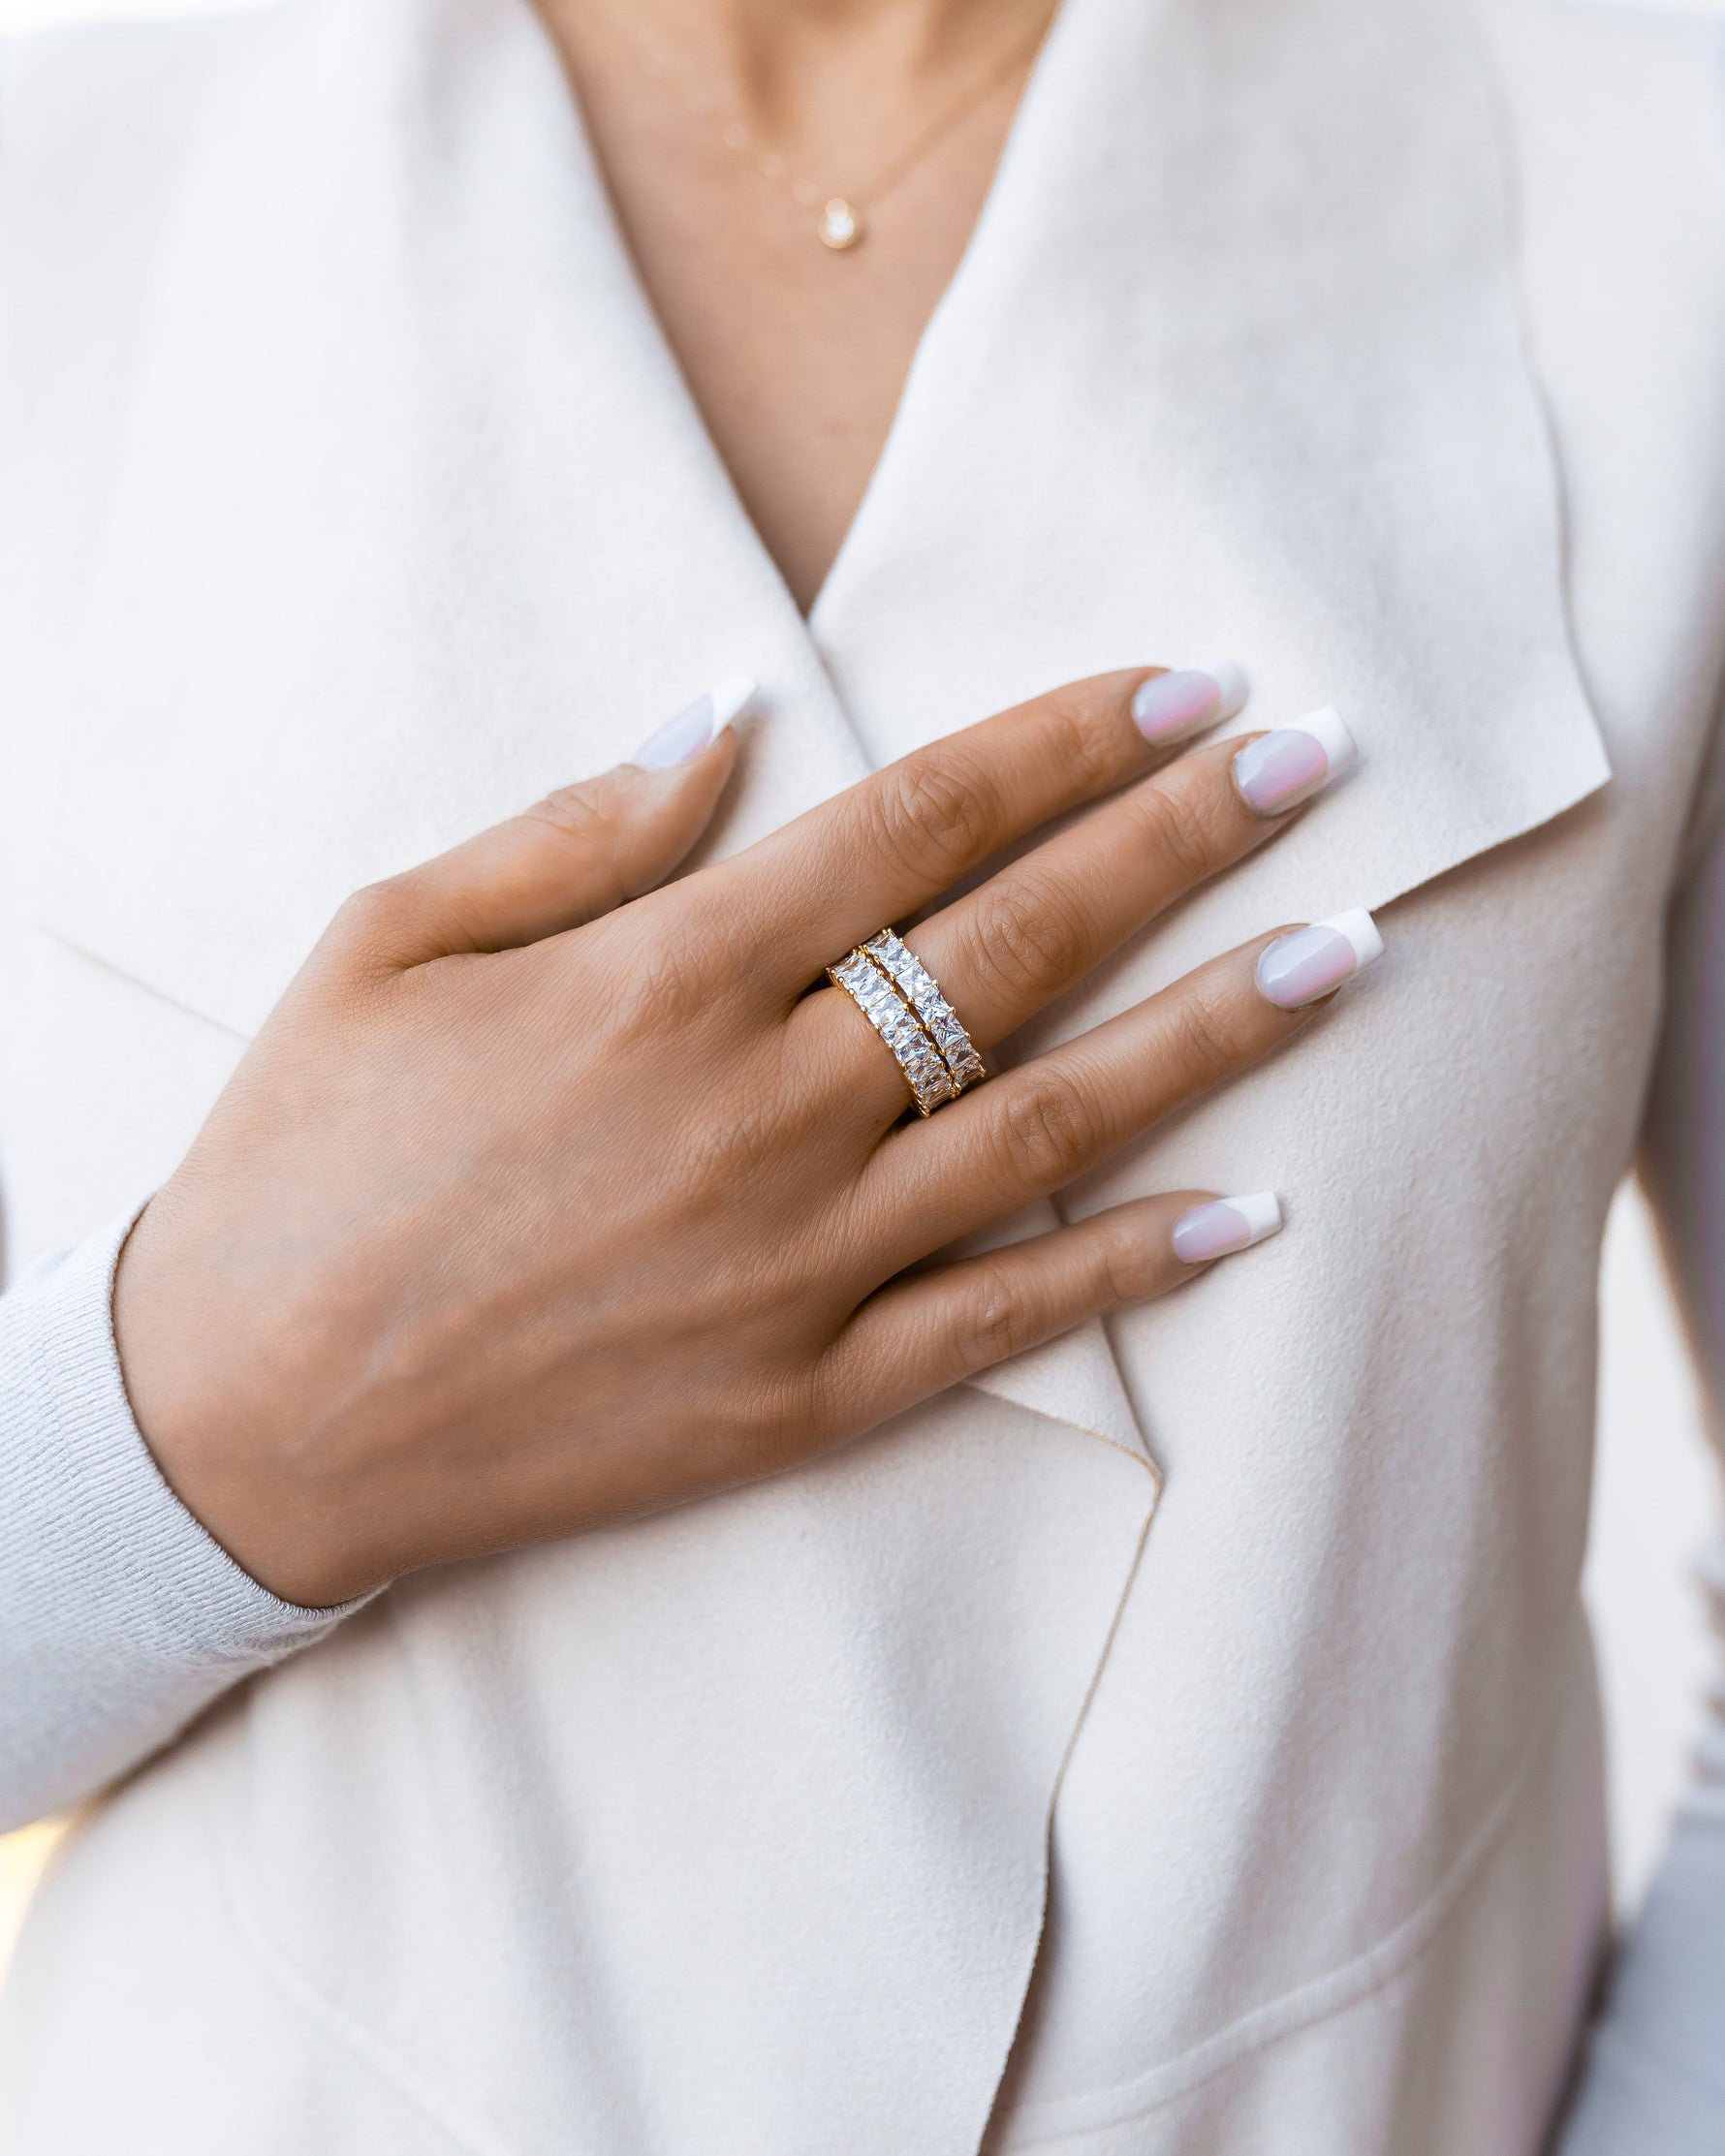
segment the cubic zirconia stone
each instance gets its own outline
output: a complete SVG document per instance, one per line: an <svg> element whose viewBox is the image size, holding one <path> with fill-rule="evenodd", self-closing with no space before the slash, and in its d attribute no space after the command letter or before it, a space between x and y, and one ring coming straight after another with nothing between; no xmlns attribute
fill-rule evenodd
<svg viewBox="0 0 1725 2156"><path fill-rule="evenodd" d="M871 955L859 950L829 970L831 977L852 996L896 1060L921 1112L925 1114L955 1096L958 1089L944 1059L934 1046L924 1025L899 989Z"/></svg>
<svg viewBox="0 0 1725 2156"><path fill-rule="evenodd" d="M986 1076L985 1069L958 1018L928 973L894 931L882 930L863 947L892 977L916 1013L948 1068L957 1092Z"/></svg>

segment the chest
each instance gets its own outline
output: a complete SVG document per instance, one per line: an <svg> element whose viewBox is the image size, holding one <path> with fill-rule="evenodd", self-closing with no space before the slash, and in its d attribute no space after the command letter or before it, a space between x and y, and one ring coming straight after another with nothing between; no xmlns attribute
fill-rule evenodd
<svg viewBox="0 0 1725 2156"><path fill-rule="evenodd" d="M773 82L790 154L739 119L743 83L712 91L715 57L690 24L679 46L658 44L648 13L630 26L592 9L549 5L545 14L574 83L643 287L746 512L801 610L811 607L858 511L927 320L958 266L988 188L1048 8L1032 0L991 10L981 38L926 55L921 68L871 49L865 37L811 48L789 37L784 79ZM819 203L855 193L863 238L851 248L828 248L816 234Z"/></svg>

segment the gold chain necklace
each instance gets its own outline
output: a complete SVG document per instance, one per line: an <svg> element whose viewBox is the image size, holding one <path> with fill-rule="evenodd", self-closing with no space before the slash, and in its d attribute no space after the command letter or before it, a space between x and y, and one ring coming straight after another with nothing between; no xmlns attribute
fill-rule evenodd
<svg viewBox="0 0 1725 2156"><path fill-rule="evenodd" d="M1043 21L965 85L957 95L887 161L864 186L846 195L831 192L794 171L784 157L762 142L746 125L690 88L685 75L629 15L608 4L598 10L633 43L648 75L668 87L695 119L713 132L726 148L748 161L761 176L804 208L817 211L814 234L824 247L837 253L855 248L867 234L865 211L870 213L1041 44L1049 26Z"/></svg>

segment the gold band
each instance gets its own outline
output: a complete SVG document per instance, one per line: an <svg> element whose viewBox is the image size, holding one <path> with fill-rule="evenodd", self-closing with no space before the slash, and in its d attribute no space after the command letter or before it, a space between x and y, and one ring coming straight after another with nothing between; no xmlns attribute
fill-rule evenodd
<svg viewBox="0 0 1725 2156"><path fill-rule="evenodd" d="M987 1074L958 1019L932 979L889 927L828 969L828 977L857 1004L897 1061L919 1112L925 1117Z"/></svg>

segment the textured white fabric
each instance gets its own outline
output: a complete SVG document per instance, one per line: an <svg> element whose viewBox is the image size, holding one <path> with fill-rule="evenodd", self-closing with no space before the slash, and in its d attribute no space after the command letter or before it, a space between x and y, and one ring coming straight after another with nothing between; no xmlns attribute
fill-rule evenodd
<svg viewBox="0 0 1725 2156"><path fill-rule="evenodd" d="M127 1220L33 1268L0 1302L0 1488L5 1493L0 1568L0 1828L19 1824L88 1794L172 1736L234 1678L324 1635L339 1614L295 1609L261 1588L201 1528L165 1484L133 1422L115 1353L108 1308L113 1257L131 1223Z"/></svg>
<svg viewBox="0 0 1725 2156"><path fill-rule="evenodd" d="M710 678L747 671L768 699L718 844L732 847L902 747L1071 672L1234 648L1255 671L1254 725L1334 700L1363 745L1360 771L1292 833L1131 950L1048 1028L1073 1028L1270 922L1379 905L1390 953L1306 1040L1073 1194L1070 1212L1176 1182L1282 1191L1288 1233L1165 1304L1078 1335L798 1478L619 1533L410 1582L240 1693L104 1806L65 1859L28 1930L0 2026L0 2145L13 2152L423 2148L782 2153L1038 2147L1318 2156L1531 2156L1568 2073L1606 1914L1596 1727L1575 1592L1585 1525L1597 1239L1636 1137L1660 1018L1663 915L1706 758L1725 626L1725 221L1710 45L1700 27L1493 7L1489 40L1446 0L1070 0L1033 81L976 239L925 341L870 494L806 627L745 522L629 271L552 53L519 0L296 0L251 22L44 47L7 70L0 373L0 678L6 685L0 1134L16 1248L63 1243L125 1208L166 1168L322 917L344 891L616 754ZM177 1908L189 1945L165 1975L154 1946Z"/></svg>

